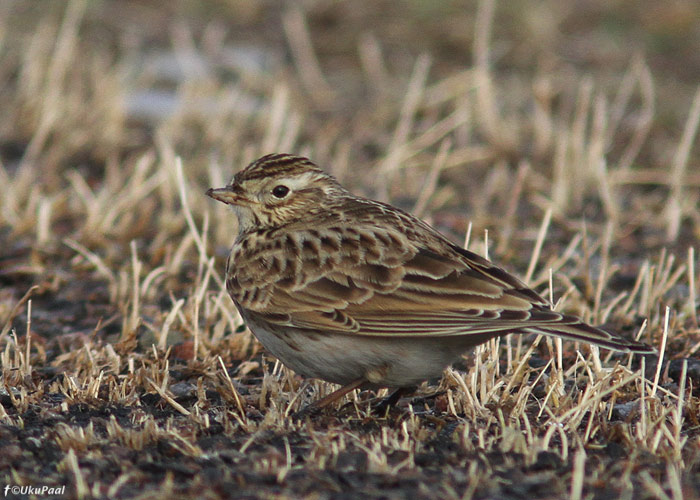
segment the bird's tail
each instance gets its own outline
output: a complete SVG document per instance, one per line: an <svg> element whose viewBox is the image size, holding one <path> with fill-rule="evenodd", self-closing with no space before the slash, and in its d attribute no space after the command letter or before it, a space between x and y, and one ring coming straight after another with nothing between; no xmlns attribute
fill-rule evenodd
<svg viewBox="0 0 700 500"><path fill-rule="evenodd" d="M644 343L633 340L623 338L602 328L589 325L574 316L563 315L561 320L550 326L543 326L531 327L523 330L529 333L534 333L552 336L557 336L576 341L581 341L597 345L608 349L639 354L652 354L657 352L654 348Z"/></svg>

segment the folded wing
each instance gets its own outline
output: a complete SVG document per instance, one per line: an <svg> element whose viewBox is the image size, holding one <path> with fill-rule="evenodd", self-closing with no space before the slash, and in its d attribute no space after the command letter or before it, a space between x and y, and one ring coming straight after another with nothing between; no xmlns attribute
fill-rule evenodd
<svg viewBox="0 0 700 500"><path fill-rule="evenodd" d="M366 227L345 228L341 226L295 232L293 237L288 236L280 243L271 243L265 252L249 256L246 265L237 264L238 272L227 281L231 295L251 313L279 325L322 331L367 336L403 336L438 337L471 335L485 337L510 333L542 333L597 344L611 349L638 352L654 352L644 344L624 339L602 329L585 324L577 317L552 311L545 300L516 278L477 255L455 246L433 231L436 239L426 242L412 241L406 228L391 230L385 225L370 225Z"/></svg>

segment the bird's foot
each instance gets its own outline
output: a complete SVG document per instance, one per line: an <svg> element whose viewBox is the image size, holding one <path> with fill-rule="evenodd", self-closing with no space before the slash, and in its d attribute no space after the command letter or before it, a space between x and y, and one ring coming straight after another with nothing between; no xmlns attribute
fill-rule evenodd
<svg viewBox="0 0 700 500"><path fill-rule="evenodd" d="M363 378L362 378L354 381L329 394L322 398L308 405L291 415L292 420L302 420L307 417L311 417L319 413L323 409L352 391L360 388L368 382Z"/></svg>

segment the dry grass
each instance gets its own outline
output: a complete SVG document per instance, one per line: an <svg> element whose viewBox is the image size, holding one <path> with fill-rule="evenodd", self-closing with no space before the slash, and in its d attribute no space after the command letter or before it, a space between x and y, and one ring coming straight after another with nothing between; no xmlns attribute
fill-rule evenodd
<svg viewBox="0 0 700 500"><path fill-rule="evenodd" d="M47 13L7 2L0 11L0 228L0 442L0 485L67 484L71 497L278 497L359 495L464 498L697 498L700 494L700 340L697 309L700 170L696 139L700 113L700 90L688 86L676 106L663 98L669 90L640 54L608 74L593 62L592 71L550 62L531 72L496 67L494 17L514 14L489 0L443 11L410 1L392 22L375 17L381 6L358 2L353 15L345 3L321 2L275 16L264 2L234 2L210 14L185 1L161 13L127 1L123 9L77 0L54 3ZM358 192L384 198L421 214L447 234L515 270L562 308L657 346L660 357L641 359L545 338L509 337L484 346L385 415L372 414L373 392L353 393L332 410L307 422L292 422L290 413L334 389L329 383L302 380L266 355L243 325L222 284L223 263L234 234L232 215L202 195L257 156L276 150L307 154ZM457 34L452 23L434 21L470 19L465 49L472 51L474 64L466 68L430 44ZM399 39L411 23L423 23L425 54L408 57L381 36L390 27ZM162 29L151 34L145 27L157 15ZM201 23L177 21L187 11ZM507 40L508 29L499 24L498 40ZM549 29L563 12L553 7ZM328 27L337 16L350 26Z"/></svg>

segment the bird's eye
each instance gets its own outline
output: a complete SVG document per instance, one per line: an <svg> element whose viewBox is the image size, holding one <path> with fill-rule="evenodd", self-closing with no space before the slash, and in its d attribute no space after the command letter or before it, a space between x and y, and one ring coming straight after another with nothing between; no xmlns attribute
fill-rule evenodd
<svg viewBox="0 0 700 500"><path fill-rule="evenodd" d="M275 197L280 198L280 199L285 197L289 192L290 191L288 187L283 185L278 185L273 188L272 193Z"/></svg>

